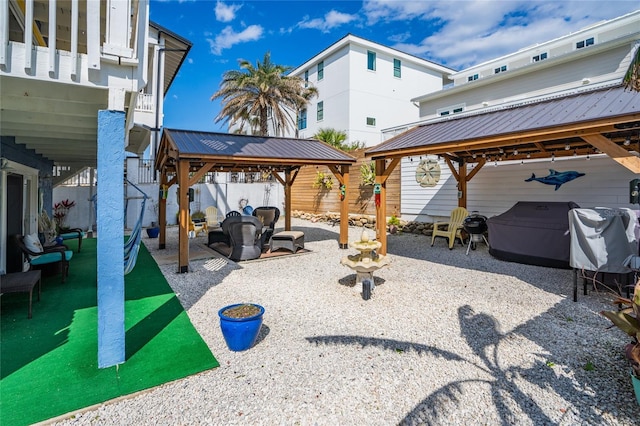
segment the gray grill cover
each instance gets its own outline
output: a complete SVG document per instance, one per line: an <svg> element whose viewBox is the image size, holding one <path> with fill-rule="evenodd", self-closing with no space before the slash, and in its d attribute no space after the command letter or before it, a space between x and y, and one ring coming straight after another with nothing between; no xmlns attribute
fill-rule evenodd
<svg viewBox="0 0 640 426"><path fill-rule="evenodd" d="M570 242L568 218L567 214L573 208L579 207L575 202L526 202L522 201L517 203L509 210L497 216L489 218L487 222L489 235L490 254L499 259L520 263L560 268L569 268Z"/></svg>
<svg viewBox="0 0 640 426"><path fill-rule="evenodd" d="M627 208L613 208L597 207L590 209L574 209L569 212L569 219L571 238L571 249L570 264L572 268L609 273L628 273L632 270L622 264L629 255L638 255L638 233L640 232L638 224L638 212Z"/></svg>

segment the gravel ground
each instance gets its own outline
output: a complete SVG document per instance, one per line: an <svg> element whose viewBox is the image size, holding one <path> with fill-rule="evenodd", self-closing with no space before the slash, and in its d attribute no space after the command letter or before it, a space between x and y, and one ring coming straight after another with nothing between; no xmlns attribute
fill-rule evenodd
<svg viewBox="0 0 640 426"><path fill-rule="evenodd" d="M597 313L609 307L610 294L593 292L572 302L572 271L508 263L491 258L484 243L467 256L459 244L450 252L442 238L432 248L428 237L410 234L389 235L388 248L391 264L375 273L375 289L370 300L364 300L354 272L339 263L341 258L356 251L338 249L339 227L293 219L293 229L305 231L305 245L312 253L260 261L235 263L219 257L192 261L190 274L177 274L177 263L160 266L196 327L222 366L79 414L56 424L161 425L187 424L316 425L388 425L392 424L475 425L639 425L640 407L636 403L622 346L629 341L619 330L607 330L608 321ZM242 302L257 302L266 308L263 325L257 344L246 352L232 352L226 347L218 325L217 311L225 305ZM176 229L169 234L167 251L177 250ZM349 242L360 238L361 228L349 228ZM204 244L205 236L190 240L191 245ZM158 254L154 244L147 244L152 254Z"/></svg>

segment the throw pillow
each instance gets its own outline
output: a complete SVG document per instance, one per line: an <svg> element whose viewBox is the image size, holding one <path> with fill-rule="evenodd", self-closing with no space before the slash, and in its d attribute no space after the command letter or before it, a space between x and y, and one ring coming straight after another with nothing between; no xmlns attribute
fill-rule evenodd
<svg viewBox="0 0 640 426"><path fill-rule="evenodd" d="M24 237L24 243L27 249L33 252L41 253L44 251L43 247L38 238L37 234L29 234Z"/></svg>

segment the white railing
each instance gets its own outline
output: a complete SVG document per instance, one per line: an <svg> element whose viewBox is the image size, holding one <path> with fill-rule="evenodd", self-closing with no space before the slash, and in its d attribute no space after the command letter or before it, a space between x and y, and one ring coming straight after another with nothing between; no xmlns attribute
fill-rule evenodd
<svg viewBox="0 0 640 426"><path fill-rule="evenodd" d="M33 70L46 70L49 74L75 80L88 69L101 70L101 61L125 65L146 68L146 53L147 29L140 26L148 21L148 0L57 0L39 1L29 0L13 1L5 0L0 2L0 69L24 70L32 76ZM13 20L19 23L17 30L22 32L21 40L10 41L10 24ZM24 57L12 55L11 43L24 48ZM48 49L47 55L42 55L42 49ZM85 34L85 40L80 39L79 34ZM63 57L69 60L62 66ZM106 11L106 16L101 16L101 11ZM39 28L45 28L46 33Z"/></svg>
<svg viewBox="0 0 640 426"><path fill-rule="evenodd" d="M154 111L155 107L154 102L154 95L150 94L143 93L139 93L137 96L136 110L141 111L150 112Z"/></svg>

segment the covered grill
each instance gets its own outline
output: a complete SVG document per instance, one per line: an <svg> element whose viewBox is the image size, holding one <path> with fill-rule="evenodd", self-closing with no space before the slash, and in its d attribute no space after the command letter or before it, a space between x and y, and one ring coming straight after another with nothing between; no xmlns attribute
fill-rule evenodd
<svg viewBox="0 0 640 426"><path fill-rule="evenodd" d="M469 244L466 253L468 255L469 249L476 250L476 244L483 241L488 245L488 243L484 234L488 228L487 223L487 219L485 216L481 215L474 211L472 214L465 218L463 222L463 228L470 236L469 240Z"/></svg>

